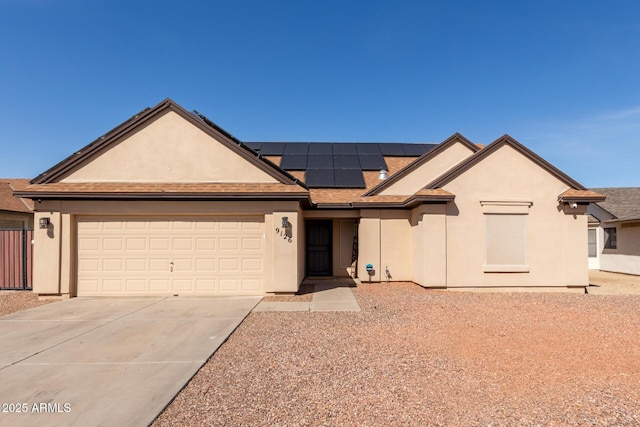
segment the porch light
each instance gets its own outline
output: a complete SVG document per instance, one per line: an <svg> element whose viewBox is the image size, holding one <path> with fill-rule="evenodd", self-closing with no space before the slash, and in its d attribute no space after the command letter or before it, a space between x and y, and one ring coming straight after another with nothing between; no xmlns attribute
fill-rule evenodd
<svg viewBox="0 0 640 427"><path fill-rule="evenodd" d="M282 228L285 229L288 227L288 217L284 216L286 217L282 217Z"/></svg>
<svg viewBox="0 0 640 427"><path fill-rule="evenodd" d="M388 171L385 169L381 169L379 172L378 179L380 180L384 180L388 178Z"/></svg>
<svg viewBox="0 0 640 427"><path fill-rule="evenodd" d="M50 218L48 217L43 217L39 219L39 228L41 229L45 229L49 228L50 222Z"/></svg>

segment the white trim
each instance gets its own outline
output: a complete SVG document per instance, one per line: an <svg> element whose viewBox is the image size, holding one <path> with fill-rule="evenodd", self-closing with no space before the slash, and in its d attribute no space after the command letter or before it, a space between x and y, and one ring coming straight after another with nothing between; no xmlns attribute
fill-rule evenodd
<svg viewBox="0 0 640 427"><path fill-rule="evenodd" d="M530 207L534 204L530 201L482 201L481 199L480 204L481 204L483 213L488 214L528 214Z"/></svg>

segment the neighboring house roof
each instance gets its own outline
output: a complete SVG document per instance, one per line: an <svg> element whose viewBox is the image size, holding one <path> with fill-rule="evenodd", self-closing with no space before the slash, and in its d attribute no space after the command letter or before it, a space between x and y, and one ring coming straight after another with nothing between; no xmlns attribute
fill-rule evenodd
<svg viewBox="0 0 640 427"><path fill-rule="evenodd" d="M620 187L616 188L593 188L592 191L606 195L606 201L598 202L598 205L613 215L617 221L623 221L640 220L640 187Z"/></svg>
<svg viewBox="0 0 640 427"><path fill-rule="evenodd" d="M0 178L0 210L5 211L25 213L33 213L33 201L31 200L18 197L15 197L13 193L16 187L20 187L28 184L29 179L4 179Z"/></svg>

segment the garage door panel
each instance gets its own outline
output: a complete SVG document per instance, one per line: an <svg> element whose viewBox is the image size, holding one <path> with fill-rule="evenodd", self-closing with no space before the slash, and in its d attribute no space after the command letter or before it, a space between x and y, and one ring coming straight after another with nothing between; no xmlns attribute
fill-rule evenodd
<svg viewBox="0 0 640 427"><path fill-rule="evenodd" d="M221 273L240 273L240 261L236 258L222 258L219 260L220 270Z"/></svg>
<svg viewBox="0 0 640 427"><path fill-rule="evenodd" d="M196 272L201 273L211 273L216 271L216 260L213 258L200 258L196 259Z"/></svg>
<svg viewBox="0 0 640 427"><path fill-rule="evenodd" d="M176 251L190 251L194 249L194 243L191 238L174 238L173 241L173 250Z"/></svg>
<svg viewBox="0 0 640 427"><path fill-rule="evenodd" d="M219 239L219 245L220 251L236 251L240 248L240 244L237 237L224 237Z"/></svg>
<svg viewBox="0 0 640 427"><path fill-rule="evenodd" d="M219 291L217 290L216 281L213 279L200 279L196 280L196 290L199 294L200 293L214 294Z"/></svg>
<svg viewBox="0 0 640 427"><path fill-rule="evenodd" d="M144 272L148 272L147 265L147 258L130 259L132 258L126 260L126 269L127 273Z"/></svg>
<svg viewBox="0 0 640 427"><path fill-rule="evenodd" d="M166 293L170 292L171 288L170 287L170 281L167 279L150 279L149 282L149 288L151 293L157 292L158 293Z"/></svg>
<svg viewBox="0 0 640 427"><path fill-rule="evenodd" d="M119 238L105 238L103 239L102 240L102 250L105 251L122 251L124 246L123 241L123 239ZM95 239L93 240L99 241L99 239Z"/></svg>
<svg viewBox="0 0 640 427"><path fill-rule="evenodd" d="M148 291L146 285L148 280L144 279L127 279L126 282L126 289L128 293L145 293Z"/></svg>
<svg viewBox="0 0 640 427"><path fill-rule="evenodd" d="M133 220L135 221L130 221L120 222L121 227L117 228L112 228L120 230L124 228L127 230L132 231L146 231L149 226L147 222L139 220Z"/></svg>
<svg viewBox="0 0 640 427"><path fill-rule="evenodd" d="M165 219L117 218L87 218L79 218L77 223L78 239L78 277L77 281L78 295L100 295L205 294L209 295L258 294L263 291L264 255L264 223L262 217Z"/></svg>
<svg viewBox="0 0 640 427"><path fill-rule="evenodd" d="M166 238L151 237L150 239L149 237L149 247L151 251L166 251L170 250L170 240L168 237Z"/></svg>
<svg viewBox="0 0 640 427"><path fill-rule="evenodd" d="M124 267L123 269L124 261L121 257L116 259L103 259L102 266L102 271L107 273L112 272L124 272Z"/></svg>
<svg viewBox="0 0 640 427"><path fill-rule="evenodd" d="M123 285L124 279L104 279L102 282L102 291L108 293L114 293L121 294L124 290Z"/></svg>
<svg viewBox="0 0 640 427"><path fill-rule="evenodd" d="M216 246L216 238L210 237L199 237L197 238L196 239L196 250L199 251L213 251L217 249Z"/></svg>
<svg viewBox="0 0 640 427"><path fill-rule="evenodd" d="M123 231L125 227L125 224L121 221L106 221L101 224L100 223L102 231L108 232L115 231Z"/></svg>
<svg viewBox="0 0 640 427"><path fill-rule="evenodd" d="M85 252L92 251L99 251L101 246L100 242L101 242L99 238L95 237L97 238L83 238L78 240L78 249Z"/></svg>
<svg viewBox="0 0 640 427"><path fill-rule="evenodd" d="M147 238L143 237L135 237L133 238L127 238L126 241L126 250L129 251L146 251L147 249L147 242L148 242Z"/></svg>
<svg viewBox="0 0 640 427"><path fill-rule="evenodd" d="M262 244L263 240L260 238L250 238L246 237L248 238L242 238L241 241L241 247L243 251L262 251Z"/></svg>
<svg viewBox="0 0 640 427"><path fill-rule="evenodd" d="M152 258L148 260L150 265L149 272L152 273L160 273L170 271L170 258Z"/></svg>

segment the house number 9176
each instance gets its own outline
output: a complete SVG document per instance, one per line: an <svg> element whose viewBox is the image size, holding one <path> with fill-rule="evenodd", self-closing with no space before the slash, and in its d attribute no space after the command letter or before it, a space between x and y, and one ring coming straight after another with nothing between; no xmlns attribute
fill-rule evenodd
<svg viewBox="0 0 640 427"><path fill-rule="evenodd" d="M288 232L277 227L275 229L276 234L278 234L284 239L282 240L286 240L290 243L292 243L292 239L288 234Z"/></svg>

